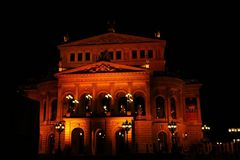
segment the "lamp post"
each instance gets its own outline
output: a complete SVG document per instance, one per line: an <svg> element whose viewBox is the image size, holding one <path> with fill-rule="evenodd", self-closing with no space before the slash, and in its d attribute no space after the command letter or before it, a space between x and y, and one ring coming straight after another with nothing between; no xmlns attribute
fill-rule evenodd
<svg viewBox="0 0 240 160"><path fill-rule="evenodd" d="M62 132L65 128L64 122L62 121L58 122L57 122L55 126L55 128L57 131L59 135L58 138L59 138L58 141L58 152L61 152L60 138L60 136Z"/></svg>
<svg viewBox="0 0 240 160"><path fill-rule="evenodd" d="M203 138L204 142L208 142L208 138L207 134L210 130L210 127L205 124L202 126L203 136Z"/></svg>
<svg viewBox="0 0 240 160"><path fill-rule="evenodd" d="M168 123L168 128L172 135L171 139L172 137L172 154L175 150L175 140L174 142L175 135L175 131L177 127L176 122L171 121L171 122Z"/></svg>
<svg viewBox="0 0 240 160"><path fill-rule="evenodd" d="M125 137L127 137L126 146L127 152L128 150L128 131L132 128L132 124L130 122L129 123L127 119L124 123L123 121L122 127L125 131L127 136Z"/></svg>
<svg viewBox="0 0 240 160"><path fill-rule="evenodd" d="M235 143L238 142L236 143L240 142L240 128L229 128L228 131L232 136L231 137L233 142Z"/></svg>

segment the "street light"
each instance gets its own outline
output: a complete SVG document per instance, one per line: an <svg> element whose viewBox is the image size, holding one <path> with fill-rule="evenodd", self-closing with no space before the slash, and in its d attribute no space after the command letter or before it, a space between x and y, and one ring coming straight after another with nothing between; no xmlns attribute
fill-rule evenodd
<svg viewBox="0 0 240 160"><path fill-rule="evenodd" d="M58 138L59 136L58 143L58 152L61 152L60 140L60 136L62 132L65 128L64 122L62 121L56 123L55 128L59 134Z"/></svg>
<svg viewBox="0 0 240 160"><path fill-rule="evenodd" d="M240 142L240 138L239 140L240 136L240 128L229 128L228 131L231 135L231 137L234 143L236 142Z"/></svg>
<svg viewBox="0 0 240 160"><path fill-rule="evenodd" d="M132 124L130 122L129 123L127 119L124 123L123 121L122 127L125 131L127 136L125 137L127 137L126 146L128 152L128 131L132 128Z"/></svg>
<svg viewBox="0 0 240 160"><path fill-rule="evenodd" d="M171 122L168 123L168 128L169 130L172 134L172 154L175 150L175 140L174 142L175 135L175 131L177 127L176 122L171 121Z"/></svg>
<svg viewBox="0 0 240 160"><path fill-rule="evenodd" d="M204 142L208 141L207 132L210 131L210 127L205 124L202 126L203 136L203 138Z"/></svg>

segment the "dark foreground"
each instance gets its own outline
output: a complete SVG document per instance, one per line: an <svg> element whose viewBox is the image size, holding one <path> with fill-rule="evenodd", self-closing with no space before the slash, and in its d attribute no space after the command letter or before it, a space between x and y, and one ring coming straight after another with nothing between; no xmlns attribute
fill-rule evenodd
<svg viewBox="0 0 240 160"><path fill-rule="evenodd" d="M139 154L135 155L129 155L109 156L67 156L61 156L61 157L54 155L51 156L47 155L40 155L38 156L38 160L240 160L240 155L238 154L228 154L214 155L210 154L206 155L188 154L189 155L183 154Z"/></svg>

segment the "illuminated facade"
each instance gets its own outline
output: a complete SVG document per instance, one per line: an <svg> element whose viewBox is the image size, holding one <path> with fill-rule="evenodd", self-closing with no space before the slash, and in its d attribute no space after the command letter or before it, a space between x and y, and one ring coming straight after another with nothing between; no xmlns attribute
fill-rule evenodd
<svg viewBox="0 0 240 160"><path fill-rule="evenodd" d="M166 42L158 38L148 38L116 33L108 33L72 42L66 42L58 46L60 53L59 72L55 74L56 80L48 81L38 84L35 89L27 90L28 97L40 101L40 126L39 149L39 154L54 153L58 147L58 139L60 134L60 145L61 149L70 151L74 155L89 155L108 154L115 155L127 151L134 153L171 152L173 144L183 149L187 149L192 144L198 143L202 139L201 122L200 98L199 91L201 85L190 81L185 81L176 77L165 74L165 63L164 53ZM64 121L65 127L61 134L56 131L55 124L60 121ZM176 123L176 129L173 135L168 126L169 121ZM131 123L130 130L126 132L126 127L122 124L127 121Z"/></svg>

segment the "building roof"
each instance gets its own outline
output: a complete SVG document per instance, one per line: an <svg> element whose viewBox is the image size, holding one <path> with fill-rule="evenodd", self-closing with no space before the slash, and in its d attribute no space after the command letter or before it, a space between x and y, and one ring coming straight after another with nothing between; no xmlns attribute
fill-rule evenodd
<svg viewBox="0 0 240 160"><path fill-rule="evenodd" d="M70 42L59 45L57 46L60 47L78 46L93 45L111 44L117 44L134 43L138 43L155 42L165 42L165 40L162 40L153 38L149 38L138 36L129 35L125 34L115 33L110 32L112 33L107 33L80 40Z"/></svg>

